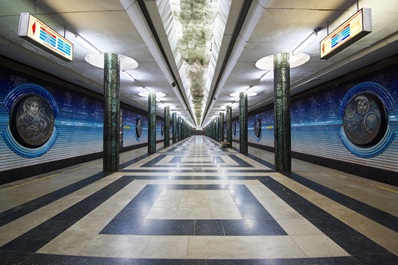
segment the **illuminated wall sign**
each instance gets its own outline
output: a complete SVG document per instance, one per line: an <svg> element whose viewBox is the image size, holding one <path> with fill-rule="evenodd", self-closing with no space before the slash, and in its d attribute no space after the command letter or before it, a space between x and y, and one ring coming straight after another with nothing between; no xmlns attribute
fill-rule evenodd
<svg viewBox="0 0 398 265"><path fill-rule="evenodd" d="M371 32L372 31L371 14L371 9L367 8L363 8L355 14L342 24L330 34L321 41L321 59L327 59L344 49Z"/></svg>
<svg viewBox="0 0 398 265"><path fill-rule="evenodd" d="M23 38L43 49L60 58L66 61L73 61L73 44L41 21L36 18L28 13L21 13L20 18L18 31L18 35Z"/></svg>

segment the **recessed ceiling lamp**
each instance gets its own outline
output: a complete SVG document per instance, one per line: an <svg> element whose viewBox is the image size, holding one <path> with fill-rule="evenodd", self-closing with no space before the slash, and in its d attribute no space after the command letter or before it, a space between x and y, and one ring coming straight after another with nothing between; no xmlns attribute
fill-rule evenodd
<svg viewBox="0 0 398 265"><path fill-rule="evenodd" d="M300 66L304 64L310 60L310 56L308 54L302 53L290 53L289 60L290 64L290 68L292 68ZM255 66L259 69L263 70L272 71L274 66L273 55L269 55L258 60L255 64Z"/></svg>
<svg viewBox="0 0 398 265"><path fill-rule="evenodd" d="M95 53L91 53L86 56L85 59L86 62L96 67L103 69L104 67L104 53L99 53L101 54ZM122 55L119 54L120 70L123 71L134 69L138 67L138 62L132 58Z"/></svg>
<svg viewBox="0 0 398 265"><path fill-rule="evenodd" d="M310 60L310 56L307 54L298 52L311 43L315 41L313 40L318 37L318 33L324 28L322 27L317 27L291 52L289 58L290 68L292 68L300 66L304 64ZM256 67L262 70L272 71L273 69L273 55L269 55L258 60L255 64Z"/></svg>

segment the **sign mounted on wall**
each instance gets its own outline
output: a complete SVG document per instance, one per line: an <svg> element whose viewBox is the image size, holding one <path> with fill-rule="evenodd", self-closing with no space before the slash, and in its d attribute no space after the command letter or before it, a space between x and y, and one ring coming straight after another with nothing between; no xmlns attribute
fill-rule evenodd
<svg viewBox="0 0 398 265"><path fill-rule="evenodd" d="M18 30L18 35L23 38L35 45L60 58L66 61L73 61L73 44L57 32L35 17L28 13L21 13L20 18Z"/></svg>
<svg viewBox="0 0 398 265"><path fill-rule="evenodd" d="M321 46L320 59L327 59L349 46L371 32L372 31L371 8L363 8L356 13L347 20L321 41L320 46Z"/></svg>

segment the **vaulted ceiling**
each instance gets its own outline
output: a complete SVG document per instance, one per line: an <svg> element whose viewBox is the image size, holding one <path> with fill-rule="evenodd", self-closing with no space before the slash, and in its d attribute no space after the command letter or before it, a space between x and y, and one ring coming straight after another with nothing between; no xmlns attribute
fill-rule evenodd
<svg viewBox="0 0 398 265"><path fill-rule="evenodd" d="M304 65L291 69L291 94L296 94L349 72L397 53L398 49L398 0L338 0L330 1L308 0L171 0L146 1L142 0L0 0L0 54L41 70L92 91L103 93L103 70L87 63L84 57L96 51L76 39L77 33L101 52L114 53L132 58L138 63L138 67L121 72L121 101L138 109L147 110L147 98L137 95L141 92L151 91L164 93L165 97L159 97L157 112L159 116L163 116L163 105L170 105L172 110L193 126L204 126L229 105L233 105L233 116L237 115L236 97L231 93L248 91L257 93L256 97L249 97L249 111L271 104L273 100L273 73L259 69L254 65L260 58L274 54L293 51L317 28L322 28L313 40L299 51L310 55L310 60ZM66 62L31 44L17 35L20 12L31 13L74 43L74 61ZM373 29L371 33L326 61L320 59L320 42L326 35L351 16L360 8L371 8Z"/></svg>

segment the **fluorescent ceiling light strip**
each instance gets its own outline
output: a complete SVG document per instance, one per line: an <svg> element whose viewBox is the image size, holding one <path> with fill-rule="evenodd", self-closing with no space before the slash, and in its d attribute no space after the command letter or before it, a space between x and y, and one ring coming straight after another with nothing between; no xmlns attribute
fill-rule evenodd
<svg viewBox="0 0 398 265"><path fill-rule="evenodd" d="M87 49L91 50L99 54L101 54L103 53L90 42L80 35L81 34L76 33L75 36L75 40L79 41L77 42L79 43Z"/></svg>
<svg viewBox="0 0 398 265"><path fill-rule="evenodd" d="M125 70L123 70L123 74L124 73L133 81L135 81L135 79L130 73Z"/></svg>

